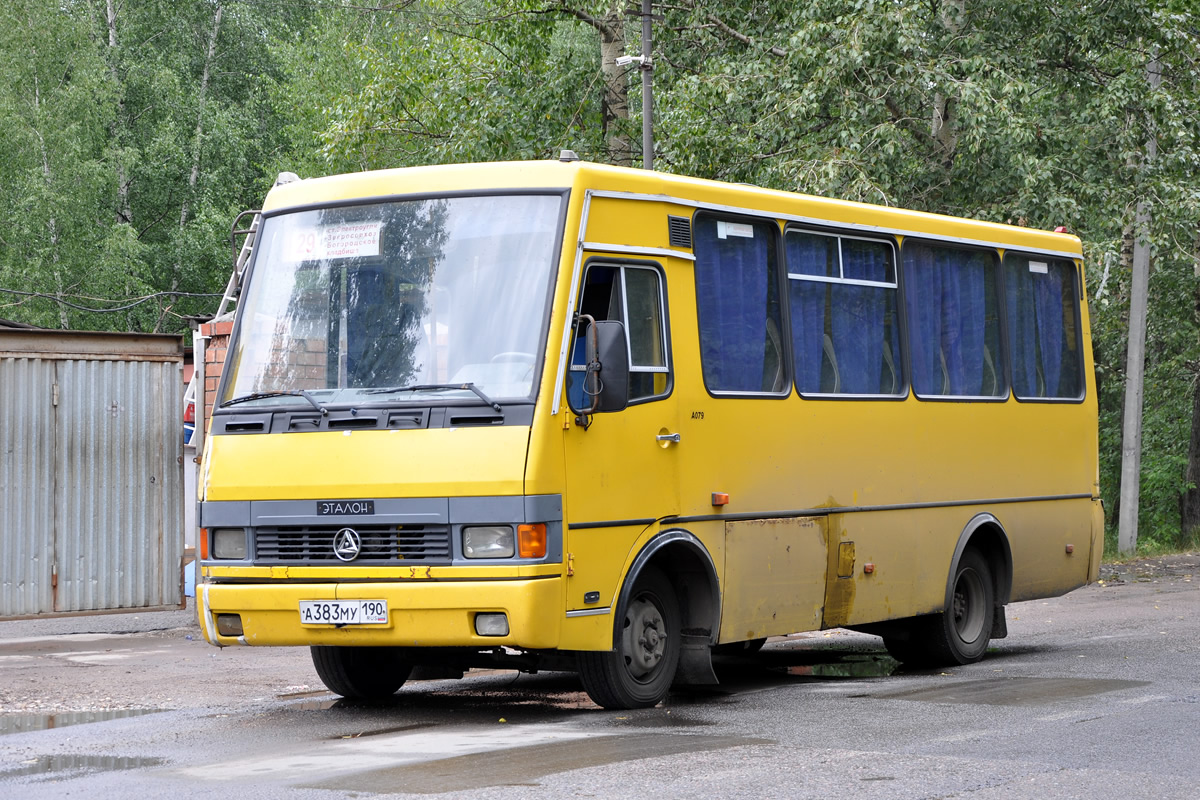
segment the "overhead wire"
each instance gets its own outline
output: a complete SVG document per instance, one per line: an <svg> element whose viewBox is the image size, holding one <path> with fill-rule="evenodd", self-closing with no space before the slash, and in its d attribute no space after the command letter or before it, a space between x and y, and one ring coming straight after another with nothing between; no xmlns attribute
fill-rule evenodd
<svg viewBox="0 0 1200 800"><path fill-rule="evenodd" d="M0 292L24 297L46 299L74 309L92 313L114 313L128 310L160 297L181 297L218 298L223 297L223 293L205 293L174 291L157 292L135 298L123 305L101 308L85 306L65 299L61 296L37 292L31 292L0 287ZM100 302L122 303L124 299L113 299L113 300L75 295L66 295L72 297L79 297Z"/></svg>

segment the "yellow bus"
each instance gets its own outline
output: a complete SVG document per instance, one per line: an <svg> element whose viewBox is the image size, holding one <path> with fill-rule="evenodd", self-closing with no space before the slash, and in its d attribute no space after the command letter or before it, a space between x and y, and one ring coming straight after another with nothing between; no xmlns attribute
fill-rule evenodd
<svg viewBox="0 0 1200 800"><path fill-rule="evenodd" d="M1103 541L1097 458L1097 405L1079 240L1074 236L583 162L566 151L559 160L407 168L278 183L267 196L242 291L201 468L199 617L211 644L310 646L316 671L330 690L351 698L392 696L416 668L442 676L478 666L577 670L591 699L608 709L653 706L675 685L713 683L712 647L841 626L880 635L890 653L908 664L971 664L1005 631L1005 604L1066 593L1097 578Z"/></svg>

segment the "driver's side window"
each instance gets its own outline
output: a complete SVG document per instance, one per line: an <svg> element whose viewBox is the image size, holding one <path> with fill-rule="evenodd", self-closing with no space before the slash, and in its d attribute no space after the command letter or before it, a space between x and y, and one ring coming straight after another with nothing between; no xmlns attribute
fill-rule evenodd
<svg viewBox="0 0 1200 800"><path fill-rule="evenodd" d="M661 272L649 266L590 264L585 274L579 313L598 320L617 320L625 325L630 367L629 402L633 403L666 396L671 390L671 375L665 311L665 297ZM585 342L587 323L583 321L578 328L573 342L567 384L571 406L577 409L588 406L582 390L585 371Z"/></svg>

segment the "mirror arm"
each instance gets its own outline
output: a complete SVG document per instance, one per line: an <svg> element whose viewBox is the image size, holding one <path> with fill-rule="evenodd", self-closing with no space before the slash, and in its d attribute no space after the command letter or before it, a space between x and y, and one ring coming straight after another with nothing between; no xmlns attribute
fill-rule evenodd
<svg viewBox="0 0 1200 800"><path fill-rule="evenodd" d="M589 407L580 411L575 418L575 423L586 431L592 422L592 416L599 404L599 379L600 363L598 359L598 337L594 317L589 314L576 313L576 330L582 322L587 322L585 352L585 371L583 377L583 394L591 399Z"/></svg>

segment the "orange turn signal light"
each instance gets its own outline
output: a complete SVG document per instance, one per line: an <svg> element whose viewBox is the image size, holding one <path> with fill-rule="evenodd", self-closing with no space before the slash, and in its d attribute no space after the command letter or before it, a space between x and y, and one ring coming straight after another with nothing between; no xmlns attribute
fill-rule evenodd
<svg viewBox="0 0 1200 800"><path fill-rule="evenodd" d="M711 495L711 504L714 506L723 506L729 504L729 494L724 492L713 492Z"/></svg>
<svg viewBox="0 0 1200 800"><path fill-rule="evenodd" d="M523 524L518 526L518 554L520 558L544 558L547 551L547 537L545 524L538 523L536 524Z"/></svg>
<svg viewBox="0 0 1200 800"><path fill-rule="evenodd" d="M198 538L200 553L200 559L203 561L208 559L208 528L200 528Z"/></svg>

